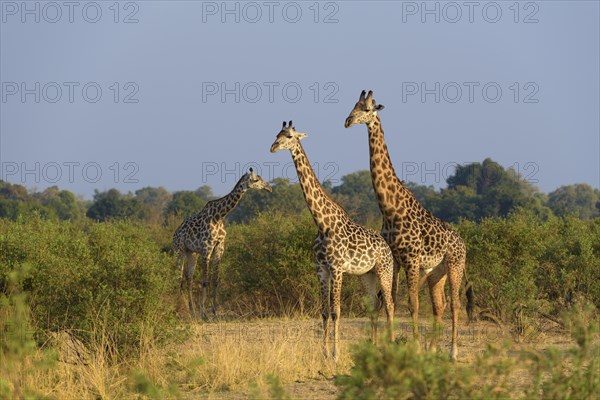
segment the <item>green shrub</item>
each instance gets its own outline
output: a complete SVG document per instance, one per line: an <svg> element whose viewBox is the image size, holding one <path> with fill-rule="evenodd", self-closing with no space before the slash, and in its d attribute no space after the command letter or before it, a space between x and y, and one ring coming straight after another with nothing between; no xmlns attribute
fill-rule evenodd
<svg viewBox="0 0 600 400"><path fill-rule="evenodd" d="M598 314L593 306L575 308L564 318L577 345L565 351L554 348L543 351L522 351L509 348L507 344L497 347L491 346L471 364L457 364L450 361L446 354L420 350L413 341L403 345L386 342L378 348L370 342L363 342L354 347L352 357L354 365L349 375L343 375L336 378L340 399L370 399L383 398L406 399L485 399L502 398L594 399L600 389L600 349L598 333Z"/></svg>
<svg viewBox="0 0 600 400"><path fill-rule="evenodd" d="M0 295L0 399L29 398L45 398L32 385L28 375L54 366L56 361L56 354L48 350L41 350L37 352L37 344L34 337L35 332L31 319L27 293L21 291L22 283L30 269L29 265L24 264L15 267L5 278L5 290Z"/></svg>
<svg viewBox="0 0 600 400"><path fill-rule="evenodd" d="M478 224L470 221L461 221L458 228L467 245L468 256L467 269L469 276L475 283L477 304L482 308L487 309L506 322L516 322L526 314L550 313L557 316L575 302L591 302L600 307L600 253L600 219L585 221L569 217L563 218L551 217L543 221L531 213L524 211L518 211L505 218L485 219Z"/></svg>
<svg viewBox="0 0 600 400"><path fill-rule="evenodd" d="M463 367L452 363L446 354L420 350L415 342L411 341L405 344L385 343L382 347L378 348L370 342L365 341L354 348L352 357L355 365L350 375L336 377L336 384L340 389L339 398L348 400L355 399L375 399L379 398L400 399L482 399L507 398L510 393L509 379L505 379L509 372L512 362L505 356L505 352L492 347L479 357L473 366Z"/></svg>
<svg viewBox="0 0 600 400"><path fill-rule="evenodd" d="M69 222L56 222L44 220L35 216L15 222L0 220L0 287L6 287L6 277L19 263L28 262L32 267L23 283L23 289L30 291L32 314L36 327L54 331L69 329L80 331L81 338L85 339L86 334L101 327L113 333L115 341L125 349L135 345L141 328L150 326L158 333L167 326L168 316L173 316L171 302L165 300L176 286L176 276L171 266L175 263L172 259L159 251L157 245L150 240L144 228L126 222L104 223L87 222L79 226Z"/></svg>

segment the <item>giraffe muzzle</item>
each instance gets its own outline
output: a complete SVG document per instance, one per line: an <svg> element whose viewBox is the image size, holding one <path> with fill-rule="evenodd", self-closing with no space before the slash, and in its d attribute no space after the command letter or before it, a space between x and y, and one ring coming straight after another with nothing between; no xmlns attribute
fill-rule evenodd
<svg viewBox="0 0 600 400"><path fill-rule="evenodd" d="M352 118L350 117L348 117L345 122L345 128L349 128L352 124Z"/></svg>

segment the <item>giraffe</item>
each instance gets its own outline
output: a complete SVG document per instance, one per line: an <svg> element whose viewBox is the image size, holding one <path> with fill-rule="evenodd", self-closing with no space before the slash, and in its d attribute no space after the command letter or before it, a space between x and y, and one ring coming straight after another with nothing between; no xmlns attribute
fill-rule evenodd
<svg viewBox="0 0 600 400"><path fill-rule="evenodd" d="M200 305L202 317L206 317L205 308L205 300L208 287L208 278L209 264L212 258L211 266L213 297L212 311L216 315L217 307L217 292L219 280L218 268L223 254L226 235L223 220L235 207L248 189L262 189L272 192L272 187L250 168L248 173L243 175L229 194L219 199L209 201L199 213L186 218L174 233L172 246L178 258L178 264L181 271L181 291L187 286L190 311L194 316L194 310L192 296L192 281L194 270L199 257L201 262L202 286L200 297Z"/></svg>
<svg viewBox="0 0 600 400"><path fill-rule="evenodd" d="M409 295L409 305L413 322L413 337L418 338L418 289L426 280L428 284L434 317L434 333L431 345L435 347L437 335L441 326L445 303L444 286L448 277L451 295L452 329L451 360L457 360L458 313L460 308L459 290L463 274L465 274L467 293L467 312L470 321L473 313L473 291L466 275L466 250L463 240L449 224L437 218L422 206L412 193L396 175L386 145L380 119L377 113L385 107L375 102L372 90L367 95L363 90L358 101L344 123L346 128L356 124L366 124L368 128L370 159L370 167L373 185L382 215L382 234L393 251L395 261L394 300L399 267L403 266L405 270Z"/></svg>
<svg viewBox="0 0 600 400"><path fill-rule="evenodd" d="M296 131L291 120L288 125L284 122L282 128L271 147L271 153L286 149L290 150L304 196L318 230L312 248L315 255L317 274L321 285L323 330L323 353L326 358L329 354L329 317L333 323L333 334L334 340L332 356L335 361L338 356L340 301L343 273L358 275L369 293L376 309L378 300L378 282L381 289L386 310L390 338L393 342L393 321L394 307L391 291L393 276L393 258L390 248L380 234L370 229L365 228L353 222L345 211L326 193L315 175L300 141L308 135ZM375 342L377 333L377 316L374 311L371 315L371 339Z"/></svg>

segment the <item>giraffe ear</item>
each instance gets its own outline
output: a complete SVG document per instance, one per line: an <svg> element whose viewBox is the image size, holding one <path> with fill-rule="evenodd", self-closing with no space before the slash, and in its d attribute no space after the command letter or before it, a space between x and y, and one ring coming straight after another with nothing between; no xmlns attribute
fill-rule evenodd
<svg viewBox="0 0 600 400"><path fill-rule="evenodd" d="M377 111L380 111L384 109L384 105L380 104L377 104L375 107L376 112Z"/></svg>
<svg viewBox="0 0 600 400"><path fill-rule="evenodd" d="M305 138L309 136L308 135L304 133L296 132L295 135L296 138L300 140Z"/></svg>

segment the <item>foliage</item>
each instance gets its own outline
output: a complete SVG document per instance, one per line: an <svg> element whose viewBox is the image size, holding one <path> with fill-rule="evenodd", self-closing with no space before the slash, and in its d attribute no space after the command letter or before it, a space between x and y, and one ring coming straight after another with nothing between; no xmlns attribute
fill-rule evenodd
<svg viewBox="0 0 600 400"><path fill-rule="evenodd" d="M41 192L30 195L24 186L16 184L0 181L0 218L16 219L20 215L24 215L36 211L46 218L65 220L80 220L85 214L85 205L70 192L65 190L60 190L55 186L50 187Z"/></svg>
<svg viewBox="0 0 600 400"><path fill-rule="evenodd" d="M301 308L313 306L318 295L314 258L312 254L311 245L316 233L312 219L307 213L303 213L301 218L290 218L278 213L266 213L260 215L248 224L234 226L229 230L223 277L223 294L225 298L236 299L242 303L259 304L270 310L286 308L290 309L297 305Z"/></svg>
<svg viewBox="0 0 600 400"><path fill-rule="evenodd" d="M364 170L349 174L342 177L342 182L339 186L333 187L332 191L334 199L340 203L344 208L354 219L363 224L369 222L370 217L380 221L378 204L371 179L371 175L369 171Z"/></svg>
<svg viewBox="0 0 600 400"><path fill-rule="evenodd" d="M173 196L167 190L162 187L155 188L151 187L146 187L136 191L135 196L146 209L145 215L147 220L151 223L159 223L163 221L163 215L165 214L167 206L171 201Z"/></svg>
<svg viewBox="0 0 600 400"><path fill-rule="evenodd" d="M498 317L508 322L515 322L521 310L526 309L528 313L550 313L556 315L576 301L588 301L600 306L600 271L597 267L600 259L600 220L586 222L575 218L560 218L552 217L544 222L530 212L520 210L505 219L485 219L478 224L468 221L460 222L458 228L467 245L468 253L467 270L476 287L476 302L482 308L489 310Z"/></svg>
<svg viewBox="0 0 600 400"><path fill-rule="evenodd" d="M87 222L81 226L68 222L56 222L44 221L37 215L14 222L0 219L0 290L7 292L9 274L25 262L31 265L30 273L22 283L22 288L30 293L32 316L36 326L52 331L74 329L81 332L80 338L85 338L95 325L105 325L116 336L115 340L124 348L135 348L138 335L144 324L150 324L158 320L168 321L172 311L170 303L164 301L174 289L176 276L168 267L173 261L160 252L157 246L151 242L143 228L124 222L102 224ZM157 323L158 335L169 325Z"/></svg>
<svg viewBox="0 0 600 400"><path fill-rule="evenodd" d="M545 352L532 351L525 353L522 357L533 377L533 383L526 392L526 397L531 398L538 397L546 399L591 399L596 397L600 391L600 345L598 341L598 336L600 325L596 308L588 304L575 307L571 312L563 314L563 319L578 347L562 351L552 348Z"/></svg>
<svg viewBox="0 0 600 400"><path fill-rule="evenodd" d="M302 191L299 184L291 184L289 179L281 178L275 178L271 183L273 191L271 192L251 190L246 193L238 205L227 218L231 221L240 223L248 221L262 212L276 212L288 215L296 215L306 209L306 205Z"/></svg>
<svg viewBox="0 0 600 400"><path fill-rule="evenodd" d="M0 295L0 361L0 399L27 398L43 398L42 394L26 381L25 377L29 374L53 367L56 361L54 352L46 350L40 351L40 355L36 357L37 345L34 336L34 329L31 319L27 293L22 291L21 287L31 268L26 263L18 266L8 274L5 284L5 290Z"/></svg>
<svg viewBox="0 0 600 400"><path fill-rule="evenodd" d="M94 197L94 202L88 210L86 215L93 220L104 221L131 218L135 218L139 219L144 217L144 209L141 202L130 194L124 195L120 193L117 189L111 189L105 192L96 191Z"/></svg>
<svg viewBox="0 0 600 400"><path fill-rule="evenodd" d="M386 398L409 399L459 399L463 398L478 399L507 398L510 392L506 381L498 378L510 372L510 360L501 358L503 352L491 347L478 359L472 369L454 365L445 354L428 351L421 351L416 343L412 341L402 345L386 342L379 348L369 342L362 342L353 349L354 367L349 375L336 377L336 384L340 389L339 399L363 399ZM487 378L477 382L479 376Z"/></svg>
<svg viewBox="0 0 600 400"><path fill-rule="evenodd" d="M560 187L548 195L548 205L557 216L564 216L572 214L582 219L591 219L600 216L600 191L586 184L575 184Z"/></svg>
<svg viewBox="0 0 600 400"><path fill-rule="evenodd" d="M501 165L488 158L481 163L474 163L463 166L457 166L455 174L447 179L448 188L441 191L437 202L433 202L431 211L442 219L456 223L461 218L473 220L479 220L486 217L499 216L506 216L512 211L518 208L525 208L545 218L551 214L550 210L544 204L545 200L536 187L522 178L517 172L510 168L505 170Z"/></svg>
<svg viewBox="0 0 600 400"><path fill-rule="evenodd" d="M416 343L412 341L402 345L386 342L379 348L370 342L363 342L353 348L354 367L349 375L341 375L336 378L336 385L340 388L339 399L350 399L397 398L402 399L494 399L511 398L592 399L600 389L600 364L598 338L598 315L593 307L573 309L564 320L571 322L571 332L578 345L566 351L551 348L546 352L522 351L516 359L508 356L508 351L515 352L507 344L497 347L492 345L471 364L455 364L444 354L419 349ZM523 392L518 390L518 379L530 380L534 383Z"/></svg>
<svg viewBox="0 0 600 400"><path fill-rule="evenodd" d="M454 174L447 178L447 187L439 190L412 182L405 182L406 187L413 192L422 205L435 215L447 221L456 223L462 219L476 221L490 217L504 217L517 208L527 209L540 217L575 215L582 219L592 219L600 215L600 191L586 184L566 185L546 195L511 168L506 169L496 162L488 158L483 161L457 166ZM52 187L40 192L29 193L24 186L0 181L0 218L15 219L36 210L46 219L79 220L87 213L88 218L101 221L123 219L133 219L158 224L173 216L185 217L200 211L206 203L216 197L209 185L204 185L193 191L181 191L170 193L162 187L146 187L124 195L115 189L95 193L93 201L87 202L74 196L71 192ZM250 190L230 215L228 220L244 224L262 212L275 211L290 215L296 215L306 208L300 185L284 178L276 178L272 180L273 193ZM351 216L360 223L375 227L380 226L381 218L368 170L361 170L341 177L341 184L333 187L330 181L323 182L324 189L349 212Z"/></svg>
<svg viewBox="0 0 600 400"><path fill-rule="evenodd" d="M206 205L207 201L194 192L188 191L180 191L174 193L171 200L167 205L165 211L165 215L176 215L184 217L189 216L198 212Z"/></svg>

